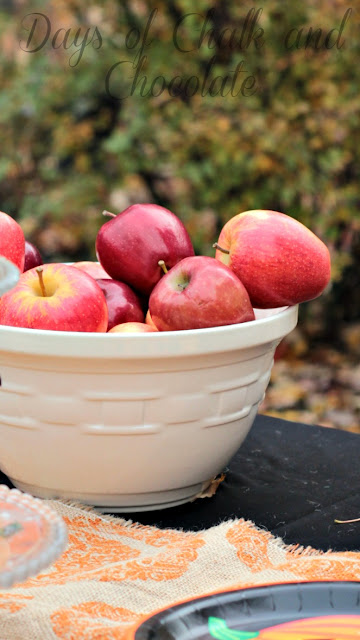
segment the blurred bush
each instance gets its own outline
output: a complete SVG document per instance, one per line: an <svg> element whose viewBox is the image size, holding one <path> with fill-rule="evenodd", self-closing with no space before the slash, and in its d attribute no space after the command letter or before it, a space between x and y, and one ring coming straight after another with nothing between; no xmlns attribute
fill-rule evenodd
<svg viewBox="0 0 360 640"><path fill-rule="evenodd" d="M153 201L170 208L182 218L193 238L197 252L213 255L212 245L223 223L241 210L263 208L284 211L305 223L326 242L332 252L333 284L320 300L303 307L313 334L335 337L338 322L358 320L360 313L359 119L360 43L356 29L358 17L353 9L340 34L334 31L324 47L325 37L331 29L339 29L349 5L343 0L306 0L296 3L268 0L263 7L257 2L226 0L192 2L188 0L106 0L88 5L84 0L59 0L31 2L7 0L0 5L1 76L0 81L0 124L2 151L0 161L0 208L19 219L28 238L37 244L47 260L94 258L94 242L104 208L118 212L133 202ZM214 55L211 78L229 75L242 60L245 71L238 77L255 76L256 90L233 96L191 94L196 81L180 88L172 98L159 78L152 87L157 96L140 96L143 75L147 77L146 92L157 77L162 75L168 84L173 77L198 78L201 85ZM134 63L152 11L146 58L139 73L140 81L131 97L117 99L129 92L135 71ZM249 35L246 17L250 10L261 10L248 46L238 40L242 30ZM200 47L198 40L208 11L207 29L216 28L214 39L205 38ZM87 31L94 38L81 53L79 44ZM314 35L305 48L305 38L311 27ZM174 31L180 20L177 47L174 42ZM38 15L35 29L33 12L46 14L47 20ZM298 48L292 46L298 33L301 37ZM65 29L71 29L71 37L64 41ZM51 32L45 43L46 28L50 22ZM72 44L78 28L78 46Z"/></svg>

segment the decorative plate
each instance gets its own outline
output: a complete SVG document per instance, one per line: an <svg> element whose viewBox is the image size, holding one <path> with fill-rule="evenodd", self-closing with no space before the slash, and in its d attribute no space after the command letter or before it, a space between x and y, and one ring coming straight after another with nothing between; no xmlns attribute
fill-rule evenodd
<svg viewBox="0 0 360 640"><path fill-rule="evenodd" d="M141 624L133 636L135 640L201 640L248 640L257 638L259 640L351 640L360 639L360 582L316 582L283 584L224 592L193 600L174 606L156 614Z"/></svg>
<svg viewBox="0 0 360 640"><path fill-rule="evenodd" d="M0 588L9 588L15 583L21 582L37 574L55 561L66 547L67 541L67 530L64 522L57 514L40 500L14 489L10 489L4 485L0 485Z"/></svg>

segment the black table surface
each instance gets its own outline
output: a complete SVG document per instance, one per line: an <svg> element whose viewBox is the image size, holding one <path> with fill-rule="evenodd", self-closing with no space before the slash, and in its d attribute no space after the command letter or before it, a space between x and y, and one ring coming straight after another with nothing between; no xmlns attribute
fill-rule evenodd
<svg viewBox="0 0 360 640"><path fill-rule="evenodd" d="M187 531L195 531L208 528L229 519L242 518L251 520L257 525L280 537L288 544L298 544L323 550L360 551L360 522L348 524L335 524L335 519L343 520L360 518L360 436L338 430L286 421L262 415L258 415L245 441L228 465L225 478L212 498L202 498L184 505L158 511L126 513L124 517L145 524L155 525L161 528L180 528ZM0 474L0 481L11 486L6 477Z"/></svg>

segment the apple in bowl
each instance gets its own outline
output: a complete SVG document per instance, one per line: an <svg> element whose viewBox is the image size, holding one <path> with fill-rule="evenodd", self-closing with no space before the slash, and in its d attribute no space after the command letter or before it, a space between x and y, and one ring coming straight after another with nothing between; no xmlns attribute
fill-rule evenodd
<svg viewBox="0 0 360 640"><path fill-rule="evenodd" d="M29 270L35 267L41 266L43 263L43 259L41 254L38 248L34 244L27 240L25 240L25 255L24 268L24 272Z"/></svg>
<svg viewBox="0 0 360 640"><path fill-rule="evenodd" d="M145 323L139 322L128 322L122 323L117 325L110 329L108 333L123 333L128 334L146 333L157 332L157 329L152 327Z"/></svg>
<svg viewBox="0 0 360 640"><path fill-rule="evenodd" d="M96 279L97 283L103 292L107 303L108 311L108 331L117 325L125 323L143 323L144 319L144 314L140 299L130 287L124 283L111 279Z"/></svg>
<svg viewBox="0 0 360 640"><path fill-rule="evenodd" d="M161 331L167 331L197 329L235 324L255 320L255 315L247 291L235 274L227 267L212 257L202 256L193 256L182 260L166 273L152 291L149 301L149 316L156 327ZM166 270L162 260L159 264Z"/></svg>
<svg viewBox="0 0 360 640"><path fill-rule="evenodd" d="M227 222L221 231L218 242L214 244L216 251L215 258L230 267L243 283L247 290L254 308L271 308L295 305L312 299L320 295L330 281L330 256L328 248L314 233L297 220L285 214L269 210L250 210L236 215Z"/></svg>
<svg viewBox="0 0 360 640"><path fill-rule="evenodd" d="M90 261L81 261L73 263L72 262L72 266L87 273L97 280L100 279L111 279L111 277L103 268L98 262Z"/></svg>
<svg viewBox="0 0 360 640"><path fill-rule="evenodd" d="M155 330L158 331L158 330L152 319L150 312L150 311L148 308L145 318L145 323Z"/></svg>
<svg viewBox="0 0 360 640"><path fill-rule="evenodd" d="M166 208L152 204L136 204L129 207L118 215L103 212L112 218L100 228L96 240L96 253L99 261L104 269L113 279L124 282L140 293L149 295L156 284L162 276L162 271L158 264L159 259L164 259L167 268L171 268L183 258L194 255L194 250L188 233L182 221L174 214Z"/></svg>
<svg viewBox="0 0 360 640"><path fill-rule="evenodd" d="M25 256L25 239L23 231L19 224L10 216L4 212L0 212L0 255L10 261L22 272L24 268Z"/></svg>
<svg viewBox="0 0 360 640"><path fill-rule="evenodd" d="M91 276L68 265L60 264L48 264L28 270L22 274L16 286L0 298L0 325L36 329L61 331L106 332L108 321L108 311L106 302L103 292L97 283Z"/></svg>

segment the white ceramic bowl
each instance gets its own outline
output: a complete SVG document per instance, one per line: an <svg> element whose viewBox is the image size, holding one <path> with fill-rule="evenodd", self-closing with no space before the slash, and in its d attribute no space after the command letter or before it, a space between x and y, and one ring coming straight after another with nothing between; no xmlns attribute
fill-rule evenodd
<svg viewBox="0 0 360 640"><path fill-rule="evenodd" d="M247 323L207 329L147 334L107 334L71 333L0 327L0 468L17 487L38 497L77 500L107 511L149 510L177 505L191 500L225 467L248 433L269 381L275 348L283 337L297 325L297 306L288 308L256 312L257 320Z"/></svg>
<svg viewBox="0 0 360 640"><path fill-rule="evenodd" d="M11 262L2 256L0 256L0 296L1 296L16 285L19 279L20 273L19 269Z"/></svg>

